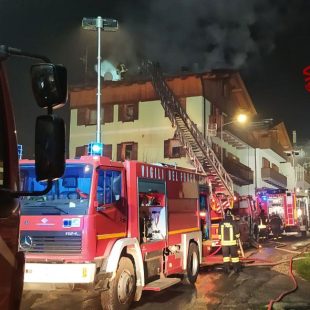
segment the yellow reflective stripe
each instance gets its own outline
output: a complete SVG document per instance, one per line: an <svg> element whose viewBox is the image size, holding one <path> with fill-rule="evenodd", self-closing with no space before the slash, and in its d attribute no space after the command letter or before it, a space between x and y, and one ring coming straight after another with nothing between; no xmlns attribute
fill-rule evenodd
<svg viewBox="0 0 310 310"><path fill-rule="evenodd" d="M222 239L221 244L225 246L230 246L238 244L236 242L236 240L230 240L232 241L228 240L229 241L225 240L223 240Z"/></svg>
<svg viewBox="0 0 310 310"><path fill-rule="evenodd" d="M230 262L230 257L223 257L223 262Z"/></svg>
<svg viewBox="0 0 310 310"><path fill-rule="evenodd" d="M239 257L233 257L235 258L231 258L231 261L234 263L239 262Z"/></svg>
<svg viewBox="0 0 310 310"><path fill-rule="evenodd" d="M183 229L179 230L169 231L168 234L171 235L182 233L197 231L199 231L199 228L196 227L194 228Z"/></svg>
<svg viewBox="0 0 310 310"><path fill-rule="evenodd" d="M97 235L97 239L100 240L107 239L118 238L125 237L126 235L126 233L125 232L121 232L119 233L107 234Z"/></svg>
<svg viewBox="0 0 310 310"><path fill-rule="evenodd" d="M224 236L224 228L225 227L221 226L221 233L220 231L221 240Z"/></svg>

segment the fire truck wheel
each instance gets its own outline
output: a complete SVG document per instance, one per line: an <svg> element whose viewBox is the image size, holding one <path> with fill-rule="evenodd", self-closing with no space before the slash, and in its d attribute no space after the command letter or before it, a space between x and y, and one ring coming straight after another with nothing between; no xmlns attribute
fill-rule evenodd
<svg viewBox="0 0 310 310"><path fill-rule="evenodd" d="M189 247L187 261L187 266L185 275L183 279L183 283L186 284L194 284L196 281L198 276L200 263L199 260L199 252L197 244L193 242L191 242Z"/></svg>
<svg viewBox="0 0 310 310"><path fill-rule="evenodd" d="M118 267L115 278L110 282L109 289L101 293L101 304L103 309L112 310L127 310L132 302L135 294L136 286L136 278L134 268L132 261L129 257L121 257L119 262Z"/></svg>

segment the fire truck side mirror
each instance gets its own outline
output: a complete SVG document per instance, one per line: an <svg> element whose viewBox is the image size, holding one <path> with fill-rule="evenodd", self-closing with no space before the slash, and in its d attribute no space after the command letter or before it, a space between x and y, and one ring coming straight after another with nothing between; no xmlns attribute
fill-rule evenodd
<svg viewBox="0 0 310 310"><path fill-rule="evenodd" d="M44 115L38 117L36 121L35 136L35 166L37 181L52 180L59 178L64 174L65 166L65 128L64 121L60 118L54 115Z"/></svg>
<svg viewBox="0 0 310 310"><path fill-rule="evenodd" d="M67 99L67 71L65 67L61 65L57 65L49 63L44 63L40 64L36 64L31 67L32 88L35 98L39 107L48 108L58 108L62 106L66 103Z"/></svg>

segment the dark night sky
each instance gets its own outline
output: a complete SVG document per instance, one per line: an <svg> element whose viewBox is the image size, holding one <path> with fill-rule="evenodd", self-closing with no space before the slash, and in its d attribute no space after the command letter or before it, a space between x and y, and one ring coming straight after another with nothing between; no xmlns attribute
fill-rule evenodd
<svg viewBox="0 0 310 310"><path fill-rule="evenodd" d="M84 80L84 67L81 59L87 46L89 50L89 71L96 62L96 33L81 30L81 21L83 17L113 17L120 21L120 29L117 33L103 33L103 51L104 57L116 63L125 62L133 73L136 69L139 60L146 57L160 62L164 70L173 73L180 73L180 67L185 65L198 71L205 71L218 68L239 69L260 116L285 121L289 132L296 129L298 140L310 141L310 128L308 120L310 113L310 94L305 91L302 69L310 63L310 1L306 0L216 0L163 0L143 1L113 0L109 1L49 0L0 0L0 44L5 44L48 56L56 63L63 63L68 70L70 84L82 84ZM31 61L22 59L9 59L9 79L14 81L11 87L15 104L17 127L19 142L23 144L28 158L32 151L35 116L41 113L34 103L30 88L29 69ZM69 106L57 112L68 120Z"/></svg>

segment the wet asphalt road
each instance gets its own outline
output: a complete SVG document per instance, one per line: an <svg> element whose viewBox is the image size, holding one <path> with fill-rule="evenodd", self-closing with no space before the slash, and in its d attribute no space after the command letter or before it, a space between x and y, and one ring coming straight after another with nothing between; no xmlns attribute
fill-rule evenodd
<svg viewBox="0 0 310 310"><path fill-rule="evenodd" d="M202 267L197 282L195 286L188 286L179 284L169 288L161 292L144 292L141 300L133 304L132 309L141 310L154 310L193 309L197 310L208 309L236 309L240 310L247 309L265 309L271 299L278 297L280 293L293 287L293 284L288 275L285 274L288 268L288 264L282 266L284 273L277 271L265 266L245 267L240 274L225 275L221 269L221 265ZM90 296L81 291L79 292L48 292L44 293L34 292L25 292L21 310L35 309L36 310L44 310L49 309L54 310L71 310L86 309L91 310L100 309L100 305L98 296ZM310 309L310 282L298 278L298 288L296 292L285 297L282 302L274 305L273 309ZM281 251L274 249L275 243L264 244L263 250L255 251L254 256L261 259L276 260L288 258L294 254L281 250ZM294 245L301 239L290 238L284 238L282 241L290 245L282 249L294 250ZM310 238L302 240L305 242L310 242Z"/></svg>

